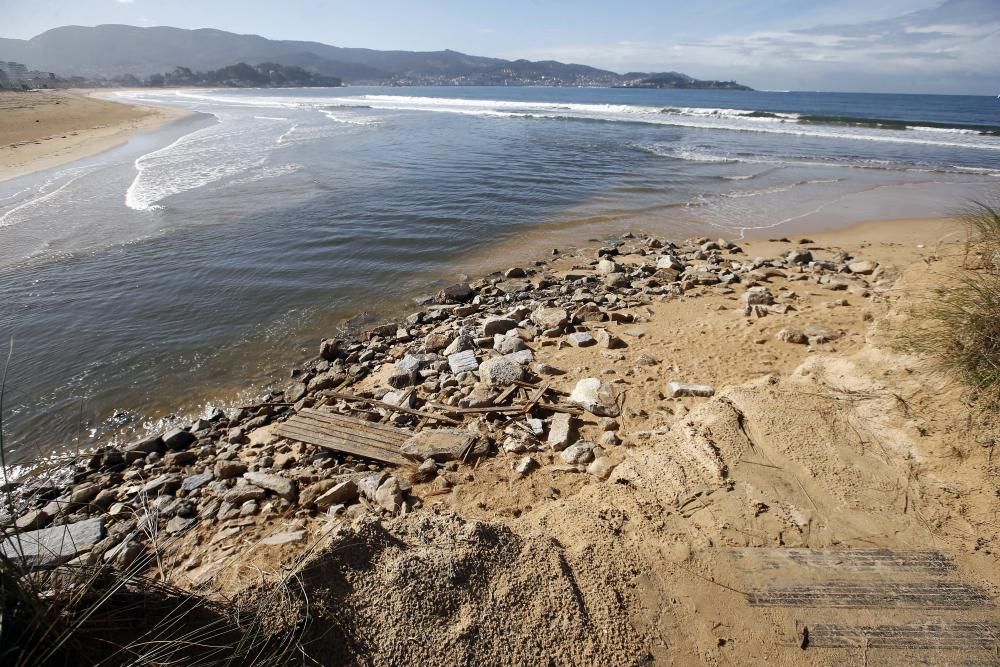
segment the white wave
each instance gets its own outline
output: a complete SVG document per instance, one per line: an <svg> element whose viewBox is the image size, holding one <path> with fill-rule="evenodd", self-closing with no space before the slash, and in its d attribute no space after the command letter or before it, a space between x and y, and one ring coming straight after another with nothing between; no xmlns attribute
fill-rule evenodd
<svg viewBox="0 0 1000 667"><path fill-rule="evenodd" d="M47 181L39 188L40 196L28 200L14 207L0 216L0 229L16 223L27 215L35 208L52 200L94 169L81 169L65 170L74 172L67 181L57 188L48 192L43 191L59 179L58 175ZM63 175L67 172L59 172Z"/></svg>
<svg viewBox="0 0 1000 667"><path fill-rule="evenodd" d="M167 197L215 183L264 166L277 139L275 135L282 128L269 121L255 123L253 118L232 117L224 113L216 113L219 123L183 136L166 147L142 156L134 162L138 173L126 192L125 203L129 208L139 211L155 210L161 201Z"/></svg>

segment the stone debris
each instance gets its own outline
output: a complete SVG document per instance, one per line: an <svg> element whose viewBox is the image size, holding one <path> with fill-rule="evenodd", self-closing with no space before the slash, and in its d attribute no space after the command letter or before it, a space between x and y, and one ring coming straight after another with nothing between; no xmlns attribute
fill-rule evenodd
<svg viewBox="0 0 1000 667"><path fill-rule="evenodd" d="M617 417L620 413L620 408L617 401L617 395L609 384L597 378L586 378L579 381L570 396L570 400L592 414L602 417Z"/></svg>
<svg viewBox="0 0 1000 667"><path fill-rule="evenodd" d="M645 308L655 302L715 293L732 301L717 308L731 311L739 326L756 327L758 318L788 318L776 337L787 343L818 345L839 340L842 332L803 323L792 287L850 292L853 298L876 298L885 292L884 266L842 254L824 260L801 246L779 258L749 258L734 243L706 238L679 243L629 236L580 257L570 271L557 271L545 261L443 288L399 321L377 323L353 339L323 338L313 359L253 404L230 410L209 410L192 422L118 446L110 443L88 454L58 482L28 480L9 494L16 511L4 520L29 546L27 562L44 567L69 561L129 563L151 548L150 533L183 536L198 530L198 541L224 550L259 541L282 549L304 541L309 532L300 528L309 517L405 514L436 495L450 493L474 476L477 459L495 452L517 454L512 475L522 479L536 470L586 472L597 481L611 477L623 443L637 446L670 429L630 433L613 380L638 391L637 376L651 382L659 371L680 373L684 363L665 350L631 357L626 349L654 332ZM371 447L345 451L295 438L295 423L307 430L310 413L348 441L370 445L396 433L390 460L371 458ZM563 369L547 363L545 349L582 357L574 348L595 346L594 357L612 361L599 377L585 377L567 360ZM666 386L667 398L714 396L714 387L670 381ZM265 537L264 527L289 518L284 531ZM687 413L679 401L668 408L677 419ZM773 338L755 331L753 340L764 345ZM844 307L846 298L828 302Z"/></svg>
<svg viewBox="0 0 1000 667"><path fill-rule="evenodd" d="M691 384L687 384L674 381L667 382L666 394L669 398L690 397L711 397L715 395L715 388L709 385Z"/></svg>

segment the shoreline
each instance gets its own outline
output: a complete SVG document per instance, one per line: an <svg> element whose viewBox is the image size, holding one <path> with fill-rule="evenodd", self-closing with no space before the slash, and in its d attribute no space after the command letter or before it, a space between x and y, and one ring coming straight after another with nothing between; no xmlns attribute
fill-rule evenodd
<svg viewBox="0 0 1000 667"><path fill-rule="evenodd" d="M114 101L101 97L99 89L69 89L56 91L4 92L0 97L0 128L0 182L57 167L105 152L126 142L137 133L155 130L175 120L189 116L194 112L159 105ZM37 121L37 130L32 123Z"/></svg>
<svg viewBox="0 0 1000 667"><path fill-rule="evenodd" d="M996 557L980 547L991 531L992 494L985 448L972 447L960 458L944 455L959 442L972 442L992 426L969 418L959 390L934 382L917 361L892 351L886 327L961 254L963 229L952 219L861 222L841 230L773 240L667 240L638 233L536 262L511 259L502 276L481 276L444 289L432 299L348 339L324 342L316 355L262 402L85 456L66 478L23 479L18 520L29 545L39 531L75 530L84 536L40 560L127 567L222 600L300 575L321 621L329 608L389 665L408 655L422 664L453 664L469 657L425 605L461 593L486 642L498 628L515 662L530 662L539 641L574 665L605 655L613 665L644 651L666 661L715 655L752 662L777 654L777 664L797 664L802 648L783 639L791 626L780 609L763 614L731 587L707 588L703 581L724 581L738 589L762 585L730 560L732 553L774 558L783 546L823 554L832 549L910 550L932 538L936 548L954 554L956 577L990 588L997 585ZM357 431L341 450L311 444L309 422L340 419ZM643 616L644 601L669 595L698 602L673 609L667 623ZM381 433L407 438L394 462L358 433ZM541 619L556 618L582 597L591 611L552 628ZM918 611L891 609L881 622L923 621ZM940 479L964 495L961 509L940 488ZM582 622L610 629L610 634L572 631ZM443 572L474 568L477 577L444 578ZM490 615L497 604L531 614ZM528 636L514 627L544 628ZM715 640L722 622L727 644ZM669 654L656 638L670 637Z"/></svg>

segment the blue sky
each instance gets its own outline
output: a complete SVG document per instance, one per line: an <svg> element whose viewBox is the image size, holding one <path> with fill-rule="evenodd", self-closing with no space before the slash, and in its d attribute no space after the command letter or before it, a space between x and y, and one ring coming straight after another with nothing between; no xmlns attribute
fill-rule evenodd
<svg viewBox="0 0 1000 667"><path fill-rule="evenodd" d="M831 90L892 90L904 92L955 92L1000 93L1000 0L706 0L702 2L665 0L507 0L500 2L445 0L371 0L367 2L328 0L1 0L0 37L28 38L57 25L115 23L217 28L281 39L307 39L343 46L415 50L453 49L478 55L580 62L613 70L680 71L702 78L733 78L762 89Z"/></svg>

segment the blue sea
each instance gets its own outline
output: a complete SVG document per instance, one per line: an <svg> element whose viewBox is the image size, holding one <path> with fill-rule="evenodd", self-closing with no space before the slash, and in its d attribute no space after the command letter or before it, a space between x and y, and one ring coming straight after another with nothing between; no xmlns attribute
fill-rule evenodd
<svg viewBox="0 0 1000 667"><path fill-rule="evenodd" d="M562 88L351 88L339 89L223 90L160 90L108 93L110 99L179 107L195 113L98 156L0 184L0 342L14 341L3 406L8 455L22 462L107 441L196 414L208 405L233 406L284 384L290 368L315 353L320 337L336 335L348 319L371 320L401 312L444 282L532 260L554 247L581 246L631 229L673 237L771 237L847 225L858 220L947 216L969 199L989 196L1000 187L1000 101L991 97Z"/></svg>

